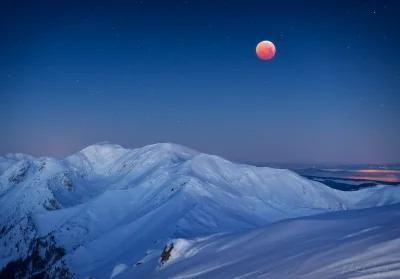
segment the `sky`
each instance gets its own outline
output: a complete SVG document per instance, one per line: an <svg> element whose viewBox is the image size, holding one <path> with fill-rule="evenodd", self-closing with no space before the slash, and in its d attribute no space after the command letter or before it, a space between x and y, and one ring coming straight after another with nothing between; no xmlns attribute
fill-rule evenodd
<svg viewBox="0 0 400 279"><path fill-rule="evenodd" d="M400 1L394 0L304 0L260 1L219 0L65 1L17 1L2 1L0 11L1 37L0 68L0 155L19 152L40 156L61 156L74 153L91 144L107 140L132 149L159 142L172 142L237 161L250 162L299 163L400 163L400 54L400 33L396 28L400 23ZM268 40L276 45L276 53L272 60L260 60L255 51L258 42Z"/></svg>

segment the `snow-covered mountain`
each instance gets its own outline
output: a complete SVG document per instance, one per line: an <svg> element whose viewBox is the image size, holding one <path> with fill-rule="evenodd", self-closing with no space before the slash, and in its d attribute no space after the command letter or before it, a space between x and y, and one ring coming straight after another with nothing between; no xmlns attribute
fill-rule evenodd
<svg viewBox="0 0 400 279"><path fill-rule="evenodd" d="M2 275L18 272L18 276L46 274L51 278L84 278L90 276L97 278L109 278L117 273L114 268L122 270L141 261L145 257L159 257L166 244L172 239L190 239L225 233L240 232L264 226L280 220L334 211L372 207L397 203L400 199L400 187L380 186L353 192L341 192L330 188L321 183L308 180L290 171L235 164L216 156L204 154L179 145L164 143L131 150L105 142L88 147L73 155L62 158L35 158L25 155L9 155L0 159L0 268L4 268Z"/></svg>
<svg viewBox="0 0 400 279"><path fill-rule="evenodd" d="M305 278L310 279L347 279L351 278L364 279L378 278L393 279L400 279L400 204L367 209L335 212L281 221L262 228L251 230L247 232L219 235L188 240L184 239L175 239L168 244L168 249L173 246L168 260L163 266L158 267L158 259L147 256L141 261L141 265L135 266L126 265L123 261L114 268L115 279L145 278L160 279L168 278L175 279L187 279L191 278L204 279L214 278L225 279L237 278L246 279L262 278L289 279Z"/></svg>

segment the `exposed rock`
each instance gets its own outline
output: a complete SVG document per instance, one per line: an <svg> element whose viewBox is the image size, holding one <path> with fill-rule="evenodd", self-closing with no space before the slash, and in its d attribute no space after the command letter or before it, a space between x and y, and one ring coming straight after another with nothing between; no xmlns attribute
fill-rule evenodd
<svg viewBox="0 0 400 279"><path fill-rule="evenodd" d="M50 211L57 210L61 209L62 208L55 199L51 199L49 200L43 205L46 209Z"/></svg>
<svg viewBox="0 0 400 279"><path fill-rule="evenodd" d="M46 167L46 162L42 162L40 169L39 167L39 172L43 171Z"/></svg>
<svg viewBox="0 0 400 279"><path fill-rule="evenodd" d="M24 258L19 258L16 260L9 262L0 272L0 278L24 278L28 276L28 278L58 278L67 279L72 278L72 274L63 262L59 262L65 256L65 251L62 247L57 247L53 239L49 237L45 238L37 238L30 243L28 255ZM55 268L52 268L53 264Z"/></svg>
<svg viewBox="0 0 400 279"><path fill-rule="evenodd" d="M174 244L172 243L168 246L167 244L165 247L161 255L161 262L160 260L161 265L162 265L169 260L169 259L171 255L171 251L173 250L174 246Z"/></svg>

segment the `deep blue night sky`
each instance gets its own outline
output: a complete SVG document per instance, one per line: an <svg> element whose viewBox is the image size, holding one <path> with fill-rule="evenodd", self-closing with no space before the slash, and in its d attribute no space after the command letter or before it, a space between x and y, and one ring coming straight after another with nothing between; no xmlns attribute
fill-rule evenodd
<svg viewBox="0 0 400 279"><path fill-rule="evenodd" d="M108 141L132 148L159 142L174 142L231 159L249 162L362 163L387 163L400 161L400 33L396 27L400 25L400 0L292 1L197 0L167 1L139 0L132 1L2 1L0 10L1 38L0 93L0 155L12 152L25 152L36 156L67 155L96 142ZM255 53L255 47L261 40L271 40L277 47L276 57L269 61L259 60Z"/></svg>

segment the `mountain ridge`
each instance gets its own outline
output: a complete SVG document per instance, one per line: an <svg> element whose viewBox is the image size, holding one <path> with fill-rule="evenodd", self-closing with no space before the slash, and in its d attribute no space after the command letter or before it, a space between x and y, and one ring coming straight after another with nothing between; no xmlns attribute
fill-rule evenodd
<svg viewBox="0 0 400 279"><path fill-rule="evenodd" d="M321 183L308 180L288 170L267 168L233 163L218 156L205 154L183 146L170 143L155 144L135 149L127 149L115 144L102 143L89 146L74 154L61 158L44 157L38 158L23 157L0 174L0 222L2 241L0 248L0 269L20 260L24 261L37 254L49 254L49 261L42 258L41 267L31 267L30 272L44 272L53 276L60 276L60 272L105 278L102 274L108 274L117 261L128 259L131 264L140 259L147 250L160 250L171 238L185 238L202 237L220 233L237 232L257 228L281 220L326 212L368 207L395 203L400 201L400 189L381 186L348 194L332 189Z"/></svg>

